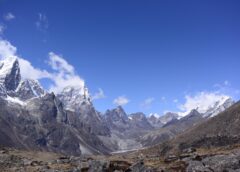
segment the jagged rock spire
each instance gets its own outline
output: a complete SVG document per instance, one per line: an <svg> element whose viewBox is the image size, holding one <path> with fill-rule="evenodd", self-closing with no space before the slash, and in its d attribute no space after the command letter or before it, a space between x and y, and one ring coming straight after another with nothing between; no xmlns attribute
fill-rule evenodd
<svg viewBox="0 0 240 172"><path fill-rule="evenodd" d="M1 84L5 87L7 91L14 91L18 86L21 80L20 70L19 65L18 59L15 57L9 57L0 62L0 84Z"/></svg>

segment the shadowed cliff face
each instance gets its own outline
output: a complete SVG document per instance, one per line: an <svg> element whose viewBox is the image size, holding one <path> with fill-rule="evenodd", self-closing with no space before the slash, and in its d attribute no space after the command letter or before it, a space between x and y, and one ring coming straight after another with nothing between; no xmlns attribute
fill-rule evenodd
<svg viewBox="0 0 240 172"><path fill-rule="evenodd" d="M0 123L1 127L0 132L3 137L0 138L1 145L22 148L27 149L40 150L44 150L63 153L68 154L79 155L83 152L87 154L93 154L106 153L109 151L101 142L95 134L91 133L86 129L82 128L81 125L72 126L73 120L75 124L81 123L80 118L76 118L76 115L69 112L64 111L62 104L53 94L47 94L43 97L39 98L35 98L30 101L28 101L24 107L20 106L17 104L12 104L2 99L1 98Z"/></svg>

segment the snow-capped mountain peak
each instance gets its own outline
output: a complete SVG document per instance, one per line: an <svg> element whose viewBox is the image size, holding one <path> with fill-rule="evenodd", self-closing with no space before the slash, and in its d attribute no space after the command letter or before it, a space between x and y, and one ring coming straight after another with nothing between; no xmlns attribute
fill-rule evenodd
<svg viewBox="0 0 240 172"><path fill-rule="evenodd" d="M65 87L62 92L57 95L59 99L63 102L65 107L68 109L75 109L81 105L87 104L88 105L92 105L92 104L91 100L90 95L87 88L85 87L79 87L67 86L69 87Z"/></svg>
<svg viewBox="0 0 240 172"><path fill-rule="evenodd" d="M122 107L120 106L116 107L116 108L111 110L107 110L106 115L110 119L113 121L124 121L124 122L128 121L129 118L128 117L126 113Z"/></svg>
<svg viewBox="0 0 240 172"><path fill-rule="evenodd" d="M0 95L6 98L6 100L13 102L18 102L33 98L34 97L39 97L45 95L46 91L45 91L37 80L29 79L27 79L21 80L21 76L19 63L17 58L15 57L8 57L1 61L0 62Z"/></svg>
<svg viewBox="0 0 240 172"><path fill-rule="evenodd" d="M208 109L203 113L203 117L206 117L207 118L215 116L221 112L228 108L232 105L234 104L234 102L230 97L226 96L224 97L221 98L221 99L210 106L209 105L209 109Z"/></svg>
<svg viewBox="0 0 240 172"><path fill-rule="evenodd" d="M7 91L14 91L17 87L21 79L19 64L18 59L15 57L9 57L0 62L0 84L1 84L5 87Z"/></svg>
<svg viewBox="0 0 240 172"><path fill-rule="evenodd" d="M157 113L150 113L149 115L150 119L152 117L156 118L160 118L160 115Z"/></svg>
<svg viewBox="0 0 240 172"><path fill-rule="evenodd" d="M160 115L156 113L150 113L148 117L147 118L148 121L153 127L158 128L162 127L163 125L163 124L160 120Z"/></svg>
<svg viewBox="0 0 240 172"><path fill-rule="evenodd" d="M160 123L166 124L171 121L179 118L179 115L176 113L170 112L168 112L166 113L158 119L162 122Z"/></svg>
<svg viewBox="0 0 240 172"><path fill-rule="evenodd" d="M130 114L130 117L134 120L139 120L139 121L143 120L147 120L147 119L144 113L140 112L136 113Z"/></svg>
<svg viewBox="0 0 240 172"><path fill-rule="evenodd" d="M0 61L0 72L1 70L0 74L3 75L7 75L10 71L11 73L11 70L15 62L18 61L16 57L9 57L7 58L3 59L5 60Z"/></svg>
<svg viewBox="0 0 240 172"><path fill-rule="evenodd" d="M37 80L28 79L24 79L26 80L21 81L19 85L16 90L17 96L22 100L26 100L34 97L38 97L42 96L46 94L46 92Z"/></svg>
<svg viewBox="0 0 240 172"><path fill-rule="evenodd" d="M114 111L118 113L120 117L125 117L126 113L122 107L123 106L119 106L117 107L112 111Z"/></svg>
<svg viewBox="0 0 240 172"><path fill-rule="evenodd" d="M234 100L231 97L223 95L224 96L220 96L217 100L213 100L209 103L210 102L205 102L207 103L203 105L205 106L201 106L199 105L197 106L191 110L183 112L178 112L178 114L180 117L180 118L184 117L190 113L193 109L197 110L204 118L209 118L215 116L221 112L228 108L232 105L234 104Z"/></svg>

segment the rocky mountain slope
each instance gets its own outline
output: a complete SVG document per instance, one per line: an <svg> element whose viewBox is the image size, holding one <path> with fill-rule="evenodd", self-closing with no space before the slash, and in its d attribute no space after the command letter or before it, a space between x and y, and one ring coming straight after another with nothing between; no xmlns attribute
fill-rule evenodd
<svg viewBox="0 0 240 172"><path fill-rule="evenodd" d="M148 116L148 120L150 124L156 128L160 128L164 125L172 121L173 120L175 120L179 118L179 115L176 113L169 112L165 113L165 114L161 116L157 114L153 114L153 113Z"/></svg>
<svg viewBox="0 0 240 172"><path fill-rule="evenodd" d="M144 146L149 146L161 143L165 141L169 140L173 138L177 135L183 132L187 129L190 128L198 123L199 123L204 120L204 119L200 113L196 110L193 110L186 116L178 120L179 119L175 119L166 124L159 129L152 131L142 136L139 140Z"/></svg>
<svg viewBox="0 0 240 172"><path fill-rule="evenodd" d="M164 142L173 138L179 134L192 127L202 122L215 116L229 107L234 104L234 102L231 98L223 97L220 100L209 106L209 108L203 111L200 111L203 113L199 113L198 109L194 109L188 114L182 117L179 115L175 113L168 113L165 115L161 117L155 116L150 116L148 120L151 120L158 121L154 124L160 126L158 125L161 120L160 124L162 124L161 128L157 127L158 129L151 131L139 138L139 142L144 146L150 146ZM164 126L163 122L164 120L168 122Z"/></svg>
<svg viewBox="0 0 240 172"><path fill-rule="evenodd" d="M99 112L96 111L90 99L90 96L88 92L87 88L75 87L69 87L71 86L64 88L62 92L56 95L63 104L63 108L74 113L74 115L81 121L81 125L77 124L75 125L83 129L87 129L88 130L90 134L94 134L98 135L109 136L110 134L109 128L106 126Z"/></svg>
<svg viewBox="0 0 240 172"><path fill-rule="evenodd" d="M61 100L61 96L57 97L54 93L49 93L45 92L37 81L27 79L25 80L21 80L20 67L19 69L18 59L10 58L2 62L0 71L1 81L1 90L2 94L0 98L0 127L0 143L4 146L9 146L26 149L43 150L66 153L69 154L93 154L106 153L110 152L109 148L104 146L98 137L98 135L104 135L109 136L109 131L107 127L104 127L100 120L99 115L85 97L81 97L83 105L80 104L81 108L85 108L85 113L77 113L78 108L74 111L67 109ZM84 118L88 115L92 115L87 118ZM77 108L79 106L73 106Z"/></svg>
<svg viewBox="0 0 240 172"><path fill-rule="evenodd" d="M148 121L144 113L136 113L128 115L126 113L122 107L118 106L117 108L111 110L107 110L103 117L105 121L105 123L108 127L111 132L111 136L109 137L104 137L102 136L100 137L104 144L115 149L112 150L119 151L124 151L134 149L138 149L142 147L142 146L137 140L140 136L154 129L154 128Z"/></svg>
<svg viewBox="0 0 240 172"><path fill-rule="evenodd" d="M27 79L22 80L18 60L15 58L8 58L1 63L0 75L1 77L1 82L0 86L1 90L0 103L1 101L0 119L0 129L1 137L0 141L1 145L21 148L25 149L44 150L72 154L92 154L107 153L124 149L141 148L141 144L137 143L136 139L140 134L153 129L144 114L138 113L128 116L121 107L108 111L103 115L96 111L91 101L90 96L86 87L66 87L57 95L48 93L43 89L38 81Z"/></svg>
<svg viewBox="0 0 240 172"><path fill-rule="evenodd" d="M20 70L18 59L14 58L7 58L0 63L0 145L24 149L51 151L74 155L87 154L109 154L110 152L123 151L142 148L142 147L155 145L173 138L177 135L217 114L232 105L233 101L230 99L221 99L213 105L208 108L205 113L199 113L197 108L184 117L180 118L179 114L169 112L162 116L157 116L153 115L149 117L140 112L131 114L127 114L121 106L111 110L107 110L105 114L100 114L93 106L90 95L86 87L77 87L69 86L65 88L58 94L46 92L38 81L25 78L21 80L21 68Z"/></svg>
<svg viewBox="0 0 240 172"><path fill-rule="evenodd" d="M181 171L186 171L190 172L195 171L239 171L240 167L240 136L239 132L240 128L240 102L238 102L233 105L227 109L216 116L211 118L206 118L201 122L186 130L182 133L178 135L174 138L161 144L134 152L130 152L126 154L126 158L131 158L142 157L147 164L155 168L159 171L167 172L168 171L174 172Z"/></svg>
<svg viewBox="0 0 240 172"><path fill-rule="evenodd" d="M200 123L188 129L174 138L163 143L158 145L156 145L150 148L145 152L156 152L156 149L159 155L170 155L174 154L177 155L189 150L194 149L209 149L224 148L224 150L230 148L235 145L240 145L240 136L239 132L240 128L240 102L238 102L233 105L218 115L212 118L206 119Z"/></svg>
<svg viewBox="0 0 240 172"><path fill-rule="evenodd" d="M183 150L181 149L185 149L189 147L215 147L231 145L235 144L240 143L240 133L239 135L240 127L240 102L237 102L237 103L233 105L218 115L203 122L180 135L175 138L175 139L171 141L171 144L176 145L178 145L178 149Z"/></svg>

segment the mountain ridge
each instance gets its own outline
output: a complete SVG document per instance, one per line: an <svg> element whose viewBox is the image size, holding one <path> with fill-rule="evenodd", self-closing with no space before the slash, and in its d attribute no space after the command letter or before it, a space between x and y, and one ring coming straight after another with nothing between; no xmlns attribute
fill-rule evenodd
<svg viewBox="0 0 240 172"><path fill-rule="evenodd" d="M208 115L201 114L194 110L184 117L180 118L178 113L169 112L162 116L147 116L141 112L127 114L121 106L108 110L104 114L100 114L95 108L91 100L91 97L86 86L82 87L71 86L65 87L60 93L48 93L41 85L38 81L25 78L21 80L21 71L17 58L10 58L0 62L0 100L1 104L0 119L0 134L3 138L7 138L8 142L4 139L0 139L0 144L27 149L31 149L44 150L69 154L107 154L111 152L133 149L138 149L146 146L150 146L170 139L183 132L188 128L203 120L203 118L211 118L214 112L218 113L229 107L233 103L230 99L225 102L218 103L208 111Z"/></svg>

